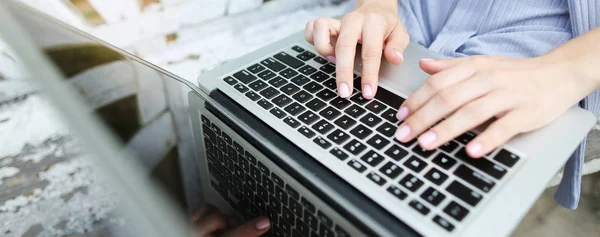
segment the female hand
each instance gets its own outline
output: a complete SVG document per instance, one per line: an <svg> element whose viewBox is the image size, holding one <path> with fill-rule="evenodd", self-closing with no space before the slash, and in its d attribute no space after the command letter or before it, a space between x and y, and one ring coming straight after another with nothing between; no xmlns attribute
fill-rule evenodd
<svg viewBox="0 0 600 237"><path fill-rule="evenodd" d="M398 4L396 0L357 0L355 9L340 20L329 18L321 18L307 22L305 33L305 39L314 46L319 53L330 61L336 63L336 74L338 93L341 97L346 98L352 94L353 88L354 61L357 43L362 43L362 93L365 98L369 99L373 98L377 90L379 70L383 51L386 58L391 64L400 64L403 60L403 52L409 42L409 37L404 26L398 17Z"/></svg>
<svg viewBox="0 0 600 237"><path fill-rule="evenodd" d="M498 118L466 146L467 153L474 158L484 156L516 135L539 128L551 122L598 87L597 83L584 77L575 76L574 67L561 62L549 61L542 57L530 59L518 59L488 56L473 56L466 58L442 60L438 61L424 59L420 61L420 67L432 76L402 104L397 115L399 120L404 120L395 135L397 140L408 142L418 136L418 142L424 149L431 150L493 118ZM446 117L448 117L435 126L432 125Z"/></svg>
<svg viewBox="0 0 600 237"><path fill-rule="evenodd" d="M209 204L204 204L194 211L192 218L195 228L195 236L200 237L216 236L231 237L257 237L267 232L270 228L270 221L265 217L260 217L241 225L240 225L238 220L234 217L227 217L214 206Z"/></svg>

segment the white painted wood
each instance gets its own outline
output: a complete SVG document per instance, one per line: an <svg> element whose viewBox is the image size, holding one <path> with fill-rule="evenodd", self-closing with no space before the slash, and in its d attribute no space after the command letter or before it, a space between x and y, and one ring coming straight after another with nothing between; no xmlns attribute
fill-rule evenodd
<svg viewBox="0 0 600 237"><path fill-rule="evenodd" d="M103 19L106 24L113 24L129 18L134 18L140 16L140 7L137 0L88 0L89 2Z"/></svg>
<svg viewBox="0 0 600 237"><path fill-rule="evenodd" d="M40 11L75 27L86 30L90 28L87 23L84 19L81 14L76 11L75 10L72 5L69 4L67 0L19 0Z"/></svg>
<svg viewBox="0 0 600 237"><path fill-rule="evenodd" d="M167 108L165 89L162 76L154 70L150 69L146 66L136 62L132 62L135 64L136 75L137 74L138 100L140 111L141 123L145 124L154 119L162 112L164 112Z"/></svg>
<svg viewBox="0 0 600 237"><path fill-rule="evenodd" d="M136 154L139 159L140 166L146 168L149 173L174 146L175 146L177 142L172 118L170 113L164 112L155 120L146 126L134 136L126 146L127 149Z"/></svg>
<svg viewBox="0 0 600 237"><path fill-rule="evenodd" d="M229 0L229 4L227 10L227 14L229 15L236 14L250 10L255 9L259 7L263 4L264 0Z"/></svg>

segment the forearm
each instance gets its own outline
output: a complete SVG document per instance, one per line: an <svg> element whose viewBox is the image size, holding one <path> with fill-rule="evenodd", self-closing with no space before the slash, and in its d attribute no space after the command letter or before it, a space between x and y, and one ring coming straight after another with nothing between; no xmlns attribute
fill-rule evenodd
<svg viewBox="0 0 600 237"><path fill-rule="evenodd" d="M567 73L571 75L573 79L579 81L588 87L589 92L600 89L600 27L599 27L571 40L547 53L539 58L544 63L548 63L553 64L563 69Z"/></svg>

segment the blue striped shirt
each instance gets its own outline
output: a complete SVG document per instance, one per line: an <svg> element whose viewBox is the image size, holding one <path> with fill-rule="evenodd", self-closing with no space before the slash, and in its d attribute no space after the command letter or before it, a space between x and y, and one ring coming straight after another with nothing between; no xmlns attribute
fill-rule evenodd
<svg viewBox="0 0 600 237"><path fill-rule="evenodd" d="M399 16L407 29L412 41L449 57L462 57L470 55L493 55L513 57L535 57L543 54L575 37L580 35L600 25L600 3L595 0L426 0L399 0ZM581 181L581 174L585 144L585 139L566 164L563 178L555 195L555 200L561 205L570 209L576 209L579 200ZM600 110L600 94L597 90L581 102L580 106L591 111L597 115Z"/></svg>

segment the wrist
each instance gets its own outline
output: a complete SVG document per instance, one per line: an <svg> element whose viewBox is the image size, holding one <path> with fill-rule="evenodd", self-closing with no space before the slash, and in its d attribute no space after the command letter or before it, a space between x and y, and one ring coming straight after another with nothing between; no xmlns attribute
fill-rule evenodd
<svg viewBox="0 0 600 237"><path fill-rule="evenodd" d="M369 8L375 8L385 10L391 10L395 13L399 12L398 11L398 1L396 0L356 0L355 7L355 9L358 9L362 7L366 7L369 6Z"/></svg>
<svg viewBox="0 0 600 237"><path fill-rule="evenodd" d="M558 51L552 51L547 54L536 58L535 59L537 62L548 66L547 68L554 68L554 70L558 70L561 75L567 76L569 79L588 87L590 92L595 90L600 89L600 70L597 69L597 65L593 65L593 59L589 59L584 55L573 55L563 54Z"/></svg>

